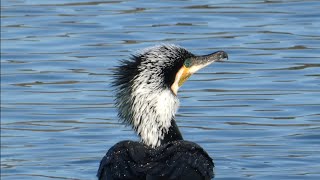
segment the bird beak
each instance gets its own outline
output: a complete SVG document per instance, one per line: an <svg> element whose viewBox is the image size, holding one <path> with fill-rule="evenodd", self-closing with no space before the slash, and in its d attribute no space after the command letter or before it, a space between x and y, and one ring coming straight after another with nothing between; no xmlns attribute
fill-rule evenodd
<svg viewBox="0 0 320 180"><path fill-rule="evenodd" d="M191 58L190 65L189 69L188 67L186 68L190 70L188 71L192 74L201 69L207 66L212 63L217 61L221 61L225 59L228 59L228 56L226 52L223 51L219 51L214 53L202 56L197 56L193 58Z"/></svg>
<svg viewBox="0 0 320 180"><path fill-rule="evenodd" d="M219 51L211 54L200 56L191 57L187 65L186 62L180 70L181 71L183 71L181 76L179 80L179 87L193 74L199 70L207 66L212 63L217 61L221 61L225 59L228 59L228 55L226 52L222 51Z"/></svg>
<svg viewBox="0 0 320 180"><path fill-rule="evenodd" d="M214 53L212 53L207 55L199 56L192 57L186 60L185 61L184 65L181 68L176 75L175 81L171 88L176 95L177 93L178 88L182 86L183 84L192 74L216 61L222 61L226 59L228 59L228 55L226 52L222 51L218 51Z"/></svg>

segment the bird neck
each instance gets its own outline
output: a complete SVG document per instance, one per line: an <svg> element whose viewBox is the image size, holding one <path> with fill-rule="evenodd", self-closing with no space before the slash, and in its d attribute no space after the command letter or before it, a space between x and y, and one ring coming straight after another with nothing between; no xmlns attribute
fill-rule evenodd
<svg viewBox="0 0 320 180"><path fill-rule="evenodd" d="M163 140L161 141L161 145L166 144L166 143L178 140L183 140L183 138L176 123L174 119L171 120L171 125L168 131L164 136Z"/></svg>
<svg viewBox="0 0 320 180"><path fill-rule="evenodd" d="M168 88L152 88L145 85L143 89L140 84L140 86L133 87L133 92L132 94L134 98L130 98L134 101L130 103L133 106L131 107L133 118L132 116L132 121L133 129L140 135L142 142L149 146L154 147L160 146L160 145L174 140L178 140L183 139L174 119L177 110L179 105L179 101L176 95Z"/></svg>

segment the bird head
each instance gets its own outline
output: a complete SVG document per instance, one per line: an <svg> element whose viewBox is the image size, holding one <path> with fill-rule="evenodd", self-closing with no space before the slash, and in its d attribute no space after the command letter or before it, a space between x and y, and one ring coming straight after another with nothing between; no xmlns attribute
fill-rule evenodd
<svg viewBox="0 0 320 180"><path fill-rule="evenodd" d="M179 101L177 97L178 90L191 75L206 66L214 62L228 58L227 52L219 51L211 54L200 56L196 56L185 49L174 45L162 45L143 50L143 51L127 60L122 61L121 65L115 70L115 79L113 83L116 91L116 105L119 110L118 115L121 120L132 126L135 131L140 135L143 142L148 145L154 147L159 146L161 141L171 125L171 120L173 120L179 105Z"/></svg>

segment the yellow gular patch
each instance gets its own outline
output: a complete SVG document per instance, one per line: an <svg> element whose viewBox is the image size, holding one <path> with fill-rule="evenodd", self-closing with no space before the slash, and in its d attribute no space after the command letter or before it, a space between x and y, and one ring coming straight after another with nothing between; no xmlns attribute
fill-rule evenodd
<svg viewBox="0 0 320 180"><path fill-rule="evenodd" d="M183 71L182 75L180 77L178 85L180 88L183 84L191 75L189 68L187 68L184 66L182 67Z"/></svg>
<svg viewBox="0 0 320 180"><path fill-rule="evenodd" d="M174 93L175 94L177 95L177 92L180 86L182 86L182 85L191 75L190 70L189 72L189 68L186 68L184 65L177 73L175 77L175 80L171 87L171 89Z"/></svg>

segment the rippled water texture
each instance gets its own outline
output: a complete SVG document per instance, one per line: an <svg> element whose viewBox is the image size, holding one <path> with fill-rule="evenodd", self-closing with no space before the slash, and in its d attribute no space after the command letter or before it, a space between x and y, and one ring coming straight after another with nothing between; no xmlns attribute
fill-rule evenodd
<svg viewBox="0 0 320 180"><path fill-rule="evenodd" d="M156 1L146 2L138 1L38 0L3 0L1 6L1 180L30 179L94 179L100 160L108 149L116 142L127 139L139 140L130 129L117 122L116 110L113 105L113 95L110 86L112 68L122 59L142 48L162 43L174 43L182 46L196 54L204 54L223 49L229 53L229 61L212 65L192 76L180 90L179 94L181 106L176 119L185 139L197 142L214 158L216 166L216 179L279 179L283 180L302 179L320 180L320 1L313 0L264 1L260 0L172 1Z"/></svg>

